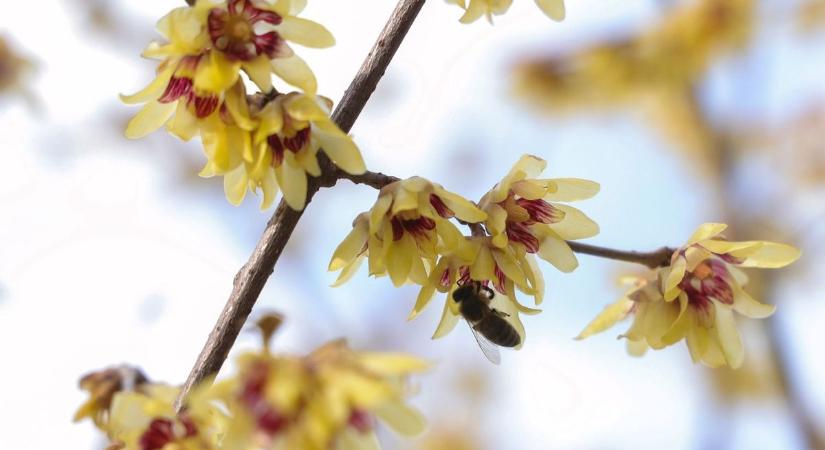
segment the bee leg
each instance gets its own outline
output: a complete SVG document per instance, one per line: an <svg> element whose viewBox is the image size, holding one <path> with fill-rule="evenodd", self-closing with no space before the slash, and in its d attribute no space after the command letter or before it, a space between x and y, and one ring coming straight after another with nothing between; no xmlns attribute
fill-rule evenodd
<svg viewBox="0 0 825 450"><path fill-rule="evenodd" d="M496 315L503 318L505 317L509 317L510 315L510 314L500 311L496 309L492 308L491 311Z"/></svg>
<svg viewBox="0 0 825 450"><path fill-rule="evenodd" d="M488 299L492 300L494 298L495 294L495 292L490 288L486 286L482 285L480 285L480 288L487 293L487 295Z"/></svg>

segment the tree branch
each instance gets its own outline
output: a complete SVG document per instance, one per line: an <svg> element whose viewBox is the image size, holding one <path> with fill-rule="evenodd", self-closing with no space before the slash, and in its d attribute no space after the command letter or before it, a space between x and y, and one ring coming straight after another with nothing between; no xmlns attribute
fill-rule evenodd
<svg viewBox="0 0 825 450"><path fill-rule="evenodd" d="M232 292L185 383L176 402L176 409L180 410L186 397L193 387L219 371L290 237L303 212L290 209L282 200L267 225L255 249L247 262L236 275ZM343 131L349 131L367 102L425 2L425 0L400 0L370 52L331 117ZM319 162L324 170L321 177L310 179L307 195L307 205L320 187L333 186L339 174L328 159L319 157Z"/></svg>
<svg viewBox="0 0 825 450"><path fill-rule="evenodd" d="M649 252L625 251L596 246L574 241L566 241L574 252L604 258L641 264L646 266L651 269L669 266L671 257L676 249L668 247L662 247L656 250Z"/></svg>

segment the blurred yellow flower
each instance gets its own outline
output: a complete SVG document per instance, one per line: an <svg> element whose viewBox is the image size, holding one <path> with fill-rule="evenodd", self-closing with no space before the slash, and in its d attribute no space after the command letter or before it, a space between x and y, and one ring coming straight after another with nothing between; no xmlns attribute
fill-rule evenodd
<svg viewBox="0 0 825 450"><path fill-rule="evenodd" d="M599 226L577 208L550 202L555 201L571 202L591 198L599 191L598 183L576 178L557 179L536 179L546 167L546 161L533 155L524 155L497 185L481 199L479 205L488 215L485 225L496 247L514 246L536 254L563 272L572 272L578 265L578 261L566 241L591 237L599 233Z"/></svg>
<svg viewBox="0 0 825 450"><path fill-rule="evenodd" d="M342 271L335 285L346 282L357 270L364 258L368 258L370 275L377 276L388 274L396 287L410 281L422 285L427 283L429 269L434 265L439 254L456 250L463 242L463 234L448 220L453 217L468 223L477 223L486 219L486 214L468 200L420 177L413 177L388 184L381 189L377 201L369 212L359 215L353 223L353 229L335 251L329 265L329 271Z"/></svg>
<svg viewBox="0 0 825 450"><path fill-rule="evenodd" d="M257 448L316 450L348 450L380 448L374 433L376 417L402 435L411 436L421 433L426 425L420 413L403 402L411 390L404 381L408 375L425 370L430 366L422 360L403 354L354 352L342 340L329 343L303 358L256 353L243 354L239 360L239 375L215 385L214 391L226 402L233 419L222 442L222 448L240 449Z"/></svg>
<svg viewBox="0 0 825 450"><path fill-rule="evenodd" d="M142 54L147 57L161 59L156 79L137 94L121 97L123 102L133 104L146 104L127 126L126 135L130 138L142 137L163 125L175 114L187 116L181 119L187 122L207 118L220 110L226 91L238 82L241 69L264 91L271 90L273 72L287 82L314 96L317 86L315 77L304 61L295 54L286 41L309 47L328 47L334 44L334 39L324 27L312 21L295 17L306 3L280 0L273 4L250 0L232 0L220 2L198 0L194 6L175 9L158 21L158 30L167 40L163 43L152 42Z"/></svg>
<svg viewBox="0 0 825 450"><path fill-rule="evenodd" d="M456 5L465 10L464 15L460 18L460 22L465 24L474 22L482 17L486 17L489 22L493 23L493 16L503 15L510 7L513 0L446 0L447 3ZM536 5L540 8L545 15L556 21L562 21L565 17L565 6L563 0L535 0Z"/></svg>
<svg viewBox="0 0 825 450"><path fill-rule="evenodd" d="M660 349L685 339L694 362L701 362L711 367L728 366L737 369L743 362L744 350L734 319L733 311L752 318L766 318L774 312L775 306L760 303L748 295L742 288L749 278L737 267L781 268L791 263L800 256L800 250L788 245L765 241L730 242L719 235L726 229L726 224L708 223L700 226L685 245L674 253L669 267L659 269L626 296L604 310L578 337L583 338L606 329L629 314L634 314L634 323L624 336L633 343L635 350L641 350L647 346Z"/></svg>
<svg viewBox="0 0 825 450"><path fill-rule="evenodd" d="M211 402L206 389L198 389L189 396L186 409L176 415L173 404L180 391L177 387L156 384L147 386L143 392L119 392L113 399L110 419L105 430L113 444L110 448L133 450L211 450L222 448L218 443L225 432L227 416Z"/></svg>

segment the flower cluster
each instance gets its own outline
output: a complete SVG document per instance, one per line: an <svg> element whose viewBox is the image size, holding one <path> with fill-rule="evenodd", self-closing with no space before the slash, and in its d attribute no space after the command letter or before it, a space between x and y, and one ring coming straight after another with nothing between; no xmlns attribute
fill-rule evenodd
<svg viewBox="0 0 825 450"><path fill-rule="evenodd" d="M460 18L460 22L465 24L474 22L482 17L486 17L491 24L494 16L502 15L507 12L511 5L513 0L445 0L450 4L454 4L460 7L465 11L464 15ZM563 0L535 0L536 4L546 16L556 21L562 21L565 17L565 6Z"/></svg>
<svg viewBox="0 0 825 450"><path fill-rule="evenodd" d="M648 277L639 280L633 290L603 311L578 337L583 338L604 330L631 314L634 318L633 325L623 336L628 339L632 353L639 353L648 348L660 349L674 344L684 339L687 343L692 359L712 367L727 366L737 369L743 362L744 350L734 317L733 311L751 318L766 318L774 312L774 306L759 303L742 289L749 279L738 267L780 268L792 263L800 256L799 250L789 245L764 241L730 242L720 235L726 228L725 224L709 223L700 226L686 244L673 253L670 266L658 269Z"/></svg>
<svg viewBox="0 0 825 450"><path fill-rule="evenodd" d="M307 3L288 0L269 2L258 0L198 0L193 6L176 8L158 22L158 30L167 40L162 43L152 43L144 52L144 56L161 60L156 77L147 87L135 94L121 97L125 103L144 105L127 126L126 137L140 138L164 125L173 134L186 141L200 134L208 161L201 176L223 176L227 198L234 204L240 204L248 190L263 192L262 208L270 207L280 187L288 204L294 209L302 209L305 203L307 175L319 176L321 172L316 154L321 147L336 165L349 173L360 174L366 170L357 147L330 119L331 101L316 95L317 87L315 76L303 60L294 53L290 43L316 48L330 47L335 40L323 26L297 16ZM280 94L273 89L272 75L300 89L303 93ZM263 92L256 101L247 97L243 74Z"/></svg>
<svg viewBox="0 0 825 450"><path fill-rule="evenodd" d="M576 258L565 240L589 237L598 233L598 226L577 209L552 202L582 200L598 193L598 184L582 179L536 179L546 166L545 160L525 154L501 181L483 196L478 205L420 177L394 182L382 188L377 201L371 210L358 216L353 223L353 229L335 251L328 269L341 271L336 286L350 279L365 258L369 260L369 274L375 276L388 274L396 287L409 281L422 286L409 318L414 318L428 305L436 292L447 294L443 315L434 337L444 336L454 327L460 316L458 303L452 299L452 293L465 283L476 282L495 293L490 305L517 330L523 344L525 333L518 314L537 314L539 310L522 305L516 297L516 291L532 296L537 306L544 297L544 280L535 258L536 254L567 273L577 267ZM474 229L472 236L465 236L448 220L454 217Z"/></svg>
<svg viewBox="0 0 825 450"><path fill-rule="evenodd" d="M180 391L177 387L142 382L139 390L107 383L107 396L92 394L91 399L78 410L77 418L103 416L106 420L95 420L95 425L111 439L110 449L159 450L163 449L204 450L230 449L243 450L282 448L309 450L351 450L380 448L374 433L376 418L403 435L415 435L424 430L425 422L420 413L403 402L411 390L405 382L407 375L428 369L428 363L404 354L356 352L348 348L343 341L334 341L303 357L273 355L267 351L244 354L239 358L239 374L213 385L200 386L188 396L183 411L175 414L173 404ZM95 376L106 378L106 370Z"/></svg>

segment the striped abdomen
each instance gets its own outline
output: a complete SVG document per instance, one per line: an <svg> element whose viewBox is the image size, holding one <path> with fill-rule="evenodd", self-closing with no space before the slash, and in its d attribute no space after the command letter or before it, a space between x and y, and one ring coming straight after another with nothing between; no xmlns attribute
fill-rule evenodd
<svg viewBox="0 0 825 450"><path fill-rule="evenodd" d="M502 347L516 347L521 341L520 337L514 327L504 319L495 314L491 314L474 324L472 327L480 333L491 342Z"/></svg>

